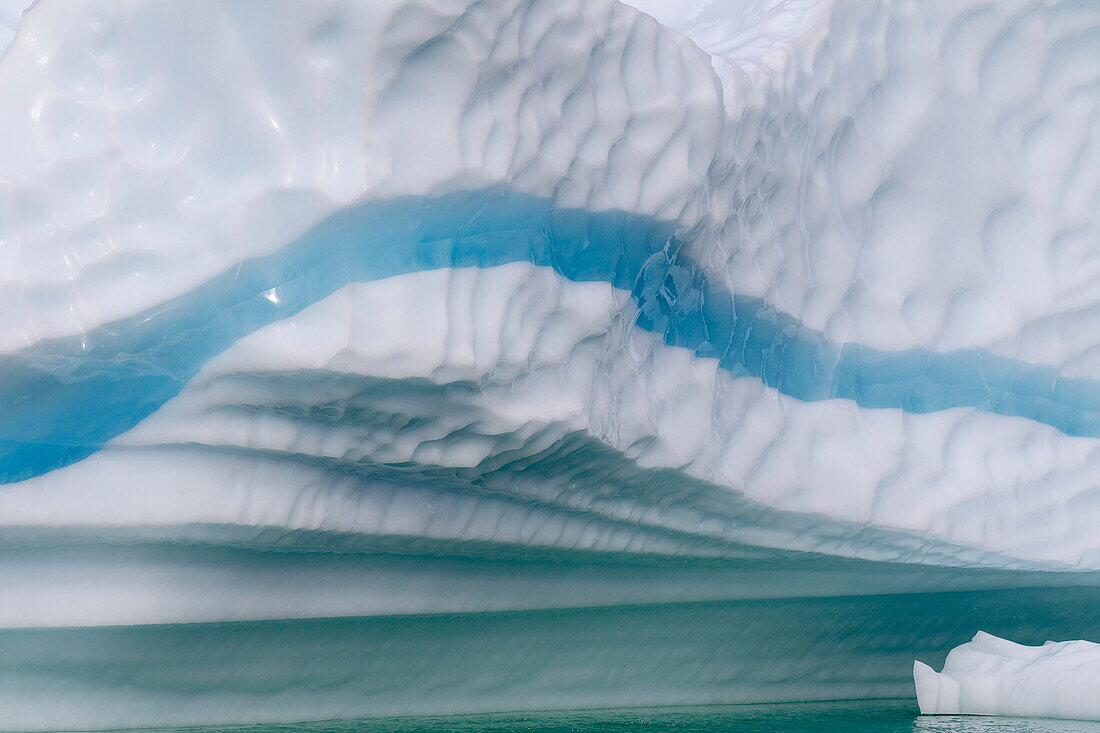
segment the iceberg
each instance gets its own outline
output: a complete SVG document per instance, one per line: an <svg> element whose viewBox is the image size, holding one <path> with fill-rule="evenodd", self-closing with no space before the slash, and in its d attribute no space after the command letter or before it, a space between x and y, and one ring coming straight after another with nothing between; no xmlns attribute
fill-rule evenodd
<svg viewBox="0 0 1100 733"><path fill-rule="evenodd" d="M0 724L19 730L279 723L307 719L586 707L911 697L913 656L938 664L978 627L1012 639L1100 638L1100 500L1094 483L1100 451L1099 165L1098 11L1081 3L733 2L722 0L341 0L0 0Z"/></svg>
<svg viewBox="0 0 1100 733"><path fill-rule="evenodd" d="M1047 642L1040 646L1028 646L1014 643L979 631L971 641L950 651L941 673L918 661L913 664L918 703L923 714L962 714L1100 720L1100 702L1095 694L1100 680L1100 644L1084 641Z"/></svg>

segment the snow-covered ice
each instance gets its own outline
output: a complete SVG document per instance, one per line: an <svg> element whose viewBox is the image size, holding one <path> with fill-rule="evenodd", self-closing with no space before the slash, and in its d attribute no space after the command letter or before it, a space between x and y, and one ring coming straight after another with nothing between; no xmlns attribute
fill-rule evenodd
<svg viewBox="0 0 1100 733"><path fill-rule="evenodd" d="M926 664L915 662L914 671L918 703L923 714L962 714L1100 720L1100 698L1096 695L1100 681L1100 644L1082 640L1057 642L1049 641L1039 647L1022 645L979 631L971 641L950 651L942 671L938 673Z"/></svg>

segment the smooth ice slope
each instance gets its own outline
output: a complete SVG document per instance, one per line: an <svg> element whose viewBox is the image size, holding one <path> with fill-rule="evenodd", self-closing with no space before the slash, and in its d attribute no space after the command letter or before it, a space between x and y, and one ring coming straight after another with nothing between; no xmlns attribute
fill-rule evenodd
<svg viewBox="0 0 1100 733"><path fill-rule="evenodd" d="M4 53L11 41L19 24L22 13L32 2L32 0L1 0L0 5L0 56Z"/></svg>
<svg viewBox="0 0 1100 733"><path fill-rule="evenodd" d="M940 674L918 660L913 666L919 706L923 714L967 714L1100 720L1100 699L1096 696L1100 685L1100 644L1085 641L1047 642L1041 646L1025 646L979 631L972 641L952 649Z"/></svg>

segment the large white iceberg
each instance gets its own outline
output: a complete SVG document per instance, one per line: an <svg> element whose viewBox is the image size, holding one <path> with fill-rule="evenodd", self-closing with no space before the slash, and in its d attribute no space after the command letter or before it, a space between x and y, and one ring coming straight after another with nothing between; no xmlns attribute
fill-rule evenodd
<svg viewBox="0 0 1100 733"><path fill-rule="evenodd" d="M1100 720L1100 697L1096 694L1100 683L1100 644L1084 641L1047 642L1039 647L1022 645L979 631L972 641L955 648L949 654L940 674L926 664L915 662L914 673L918 703L923 714L963 714Z"/></svg>
<svg viewBox="0 0 1100 733"><path fill-rule="evenodd" d="M913 654L934 658L981 626L1055 637L1099 635L1100 336L1098 39L1100 10L1080 3L712 2L581 0L268 0L41 0L0 2L0 599L0 722L22 728L155 725L522 708L910 695Z"/></svg>
<svg viewBox="0 0 1100 733"><path fill-rule="evenodd" d="M150 455L168 445L322 456L339 448L291 447L306 426L285 412L237 410L210 388L245 371L310 371L477 384L486 436L411 436L374 457L365 448L352 458L475 467L518 430L581 431L649 468L664 467L776 508L1079 568L1100 568L1093 483L1100 425L1095 272L1098 144L1085 120L1096 103L1095 14L1069 2L1041 8L791 3L780 10L645 4L712 52L635 10L607 0L549 3L274 2L260 12L251 4L45 2L28 11L0 66L0 212L0 348L6 356L3 479L41 498L0 513L0 522L22 526L68 484L112 493L116 481L95 477L97 463ZM110 517L105 496L95 521L131 526L154 518ZM95 358L84 381L71 379L67 360ZM424 290L449 296L408 309ZM318 439L347 427L312 425Z"/></svg>

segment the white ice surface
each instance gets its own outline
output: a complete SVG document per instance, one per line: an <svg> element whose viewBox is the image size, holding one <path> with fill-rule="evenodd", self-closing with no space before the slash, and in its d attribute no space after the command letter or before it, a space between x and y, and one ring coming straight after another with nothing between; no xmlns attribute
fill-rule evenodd
<svg viewBox="0 0 1100 733"><path fill-rule="evenodd" d="M1100 698L1096 695L1100 684L1100 644L1082 640L1058 642L1049 641L1041 646L1022 645L979 631L972 641L955 648L949 654L941 673L918 661L914 665L914 676L921 714L962 714L1100 720Z"/></svg>
<svg viewBox="0 0 1100 733"><path fill-rule="evenodd" d="M581 430L628 455L644 468L677 467L686 474L786 511L821 514L852 523L909 530L939 540L1004 551L1023 559L1097 569L1093 476L1098 469L1100 441L1066 436L1050 426L965 408L924 414L862 409L849 399L807 403L784 396L753 378L733 378L712 359L696 358L635 327L630 295L603 283L573 283L544 268L517 264L493 268L432 271L349 286L299 314L256 331L210 362L183 392L134 429L120 436L100 455L0 491L0 527L168 525L207 522L348 531L372 524L358 512L325 510L322 523L304 516L296 498L318 482L304 467L264 470L259 460L191 451L156 461L161 445L263 451L267 460L298 455L387 464L412 463L474 469L517 450L532 451ZM451 387L451 399L420 407L398 404L397 411L431 417L402 426L304 421L298 411L355 403L355 386L339 384L340 374L423 379ZM249 375L306 372L321 375L309 381L273 383ZM694 515L676 524L666 515L661 522L679 530L696 531ZM788 547L829 550L786 536ZM234 407L265 404L287 408L257 412ZM706 533L721 537L741 529L719 527ZM329 501L335 507L348 500L338 491ZM467 526L470 539L490 537Z"/></svg>
<svg viewBox="0 0 1100 733"><path fill-rule="evenodd" d="M20 22L23 11L31 4L33 0L0 0L0 57L4 53L14 36Z"/></svg>
<svg viewBox="0 0 1100 733"><path fill-rule="evenodd" d="M705 54L676 33L607 0L510 6L440 0L409 6L397 0L338 5L276 1L256 20L242 6L175 2L127 5L125 10L74 0L54 14L48 0L30 12L0 71L0 122L10 143L0 153L0 210L11 212L0 232L0 306L15 316L0 325L0 349L11 350L51 335L76 333L186 290L242 257L273 250L310 223L356 199L502 183L570 205L651 213L711 228L696 244L696 256L737 293L759 296L831 337L885 349L982 347L1084 376L1099 375L1100 264L1092 254L1098 235L1100 148L1097 129L1100 10L1071 2L936 3L768 2L639 2L641 8L697 42ZM147 33L149 27L172 27L167 37Z"/></svg>
<svg viewBox="0 0 1100 733"><path fill-rule="evenodd" d="M323 217L362 200L503 185L569 206L652 215L697 228L690 250L719 286L762 299L834 339L887 349L979 347L1059 369L1066 376L1100 377L1100 262L1097 258L1097 10L1072 3L687 3L638 3L672 29L611 0L467 3L454 0L325 3L273 0L258 15L248 3L42 1L27 14L0 67L0 352L11 353L48 337L77 334L186 292L248 257L277 251ZM683 482L758 501L768 508L907 533L914 545L893 558L919 561L926 539L979 550L977 565L1010 557L1084 568L1100 568L1099 440L1065 436L1047 425L963 408L920 415L860 408L852 401L799 402L636 329L629 295L599 283L572 283L526 264L481 271L439 271L349 286L291 318L254 332L215 359L176 399L92 458L0 490L0 525L8 532L82 531L87 536L155 530L169 538L193 525L342 532L591 550L703 555L746 530L707 503L664 499L606 509L598 481L570 496L576 508L602 513L592 525L554 507L515 511L501 499L450 498L455 514L430 519L440 499L412 490L395 500L372 488L353 512L361 484L334 471L333 462L466 471L533 454L577 433L616 450L638 470L669 469ZM349 378L421 380L446 392L418 398L413 421L364 425L338 418L361 408L363 385ZM854 555L881 550L783 533L762 532L773 545ZM0 5L0 26L12 27L19 2Z"/></svg>
<svg viewBox="0 0 1100 733"><path fill-rule="evenodd" d="M890 350L919 345L938 350L979 347L1028 361L1061 365L1068 375L1100 376L1099 310L1100 172L1100 8L1075 2L891 2L815 1L639 0L633 4L690 37L710 54L725 91L727 141L711 177L712 209L720 223L716 242L703 242L697 254L737 292L761 296L829 336Z"/></svg>
<svg viewBox="0 0 1100 733"><path fill-rule="evenodd" d="M605 0L517 3L380 0L339 4L276 0L257 13L253 4L182 0L117 4L83 0L45 1L29 11L0 68L0 125L7 143L0 147L0 295L0 354L44 338L79 333L187 291L248 257L277 250L324 216L355 201L409 194L435 194L502 184L570 206L619 209L696 220L722 126L721 97L704 54L683 38L628 7Z"/></svg>
<svg viewBox="0 0 1100 733"><path fill-rule="evenodd" d="M1100 439L1071 437L1046 424L961 407L920 415L837 400L804 403L641 330L630 293L522 263L491 268L439 270L350 285L233 343L151 416L87 458L0 490L0 728L103 728L509 709L776 700L905 693L909 659L972 630L971 611L1043 626L1051 599L1068 600L1065 623L1090 623L1089 606L1091 575L1000 573L1000 569L1100 569ZM365 201L500 187L595 211L617 209L690 227L688 251L718 288L757 298L833 340L889 350L978 348L1056 369L1063 376L1100 378L1100 8L1079 1L635 0L641 12L612 0L118 0L43 0L0 3L0 357L144 312L253 257L277 252L325 217ZM920 705L937 711L1096 717L1097 646L1082 641L1023 648L982 634L950 656L943 673L915 667ZM289 623L179 626L177 622L268 621Z"/></svg>

